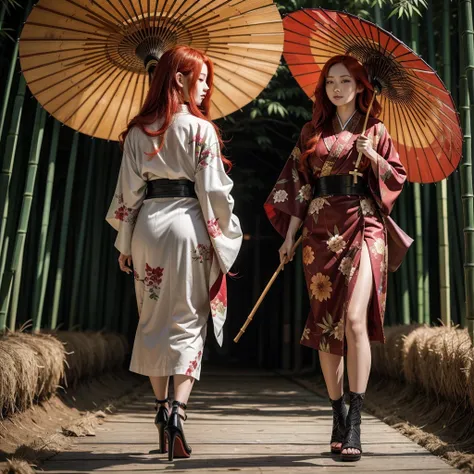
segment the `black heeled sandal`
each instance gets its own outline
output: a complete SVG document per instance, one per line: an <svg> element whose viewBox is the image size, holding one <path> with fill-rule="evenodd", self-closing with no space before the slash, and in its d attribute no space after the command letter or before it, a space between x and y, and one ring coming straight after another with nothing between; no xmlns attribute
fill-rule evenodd
<svg viewBox="0 0 474 474"><path fill-rule="evenodd" d="M333 443L343 443L346 427L347 409L346 405L344 401L344 394L340 399L334 400L330 399L332 407L333 415L333 424L332 433L331 437L330 444L331 453L336 454L340 454L343 448L333 446Z"/></svg>
<svg viewBox="0 0 474 474"><path fill-rule="evenodd" d="M351 462L360 460L362 455L361 440L361 433L360 429L361 421L361 412L364 399L366 393L360 393L350 392L350 407L346 423L346 427L341 453L341 461L347 461ZM342 453L344 449L356 449L360 452L356 454Z"/></svg>
<svg viewBox="0 0 474 474"><path fill-rule="evenodd" d="M155 418L155 426L157 427L159 435L159 445L161 453L167 453L166 444L165 429L168 423L169 417L168 412L168 408L164 405L170 401L167 397L166 399L162 400L155 399L155 407L157 412Z"/></svg>
<svg viewBox="0 0 474 474"><path fill-rule="evenodd" d="M186 411L187 405L181 402L175 400L172 404L172 409L165 432L168 439L168 460L173 461L174 457L179 458L189 458L192 451L191 447L187 444L182 426L181 419L184 421L188 418L178 413L178 409L181 408Z"/></svg>

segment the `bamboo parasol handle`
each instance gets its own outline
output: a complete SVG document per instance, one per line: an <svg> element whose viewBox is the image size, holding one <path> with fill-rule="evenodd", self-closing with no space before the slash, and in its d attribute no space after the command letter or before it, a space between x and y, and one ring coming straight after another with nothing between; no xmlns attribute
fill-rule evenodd
<svg viewBox="0 0 474 474"><path fill-rule="evenodd" d="M374 88L374 94L373 92L372 98L367 111L363 127L362 134L363 135L365 134L369 117L374 101L378 93L376 88ZM358 170L363 153L364 152L359 152L358 158L355 167L356 170Z"/></svg>
<svg viewBox="0 0 474 474"><path fill-rule="evenodd" d="M240 330L238 334L234 339L235 344L239 341L241 337L252 320L259 307L263 301L266 295L280 272L284 267L286 263L281 263L275 272L262 293L246 321ZM294 253L296 249L300 244L302 240L302 235L298 240L297 240L292 249L292 253Z"/></svg>

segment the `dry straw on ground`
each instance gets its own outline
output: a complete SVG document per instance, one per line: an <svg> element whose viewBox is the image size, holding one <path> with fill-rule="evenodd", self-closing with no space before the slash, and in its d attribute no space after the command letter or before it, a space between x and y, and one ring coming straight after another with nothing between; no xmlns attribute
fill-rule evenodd
<svg viewBox="0 0 474 474"><path fill-rule="evenodd" d="M103 373L114 371L122 367L129 352L128 344L123 336L115 333L87 332L63 331L55 334L56 337L63 342L67 355L67 360L64 384L69 387L76 386L81 380L99 375Z"/></svg>
<svg viewBox="0 0 474 474"><path fill-rule="evenodd" d="M71 332L64 331L50 334L32 334L21 332L6 334L0 338L0 401L1 415L4 417L18 411L24 411L36 401L46 399L56 392L58 386L76 386L81 380L117 370L123 366L128 353L128 344L123 336L114 334Z"/></svg>
<svg viewBox="0 0 474 474"><path fill-rule="evenodd" d="M399 380L405 380L411 384L423 388L425 392L439 398L464 407L470 405L474 410L474 383L473 367L474 351L469 335L466 330L456 328L417 326L398 326L386 329L387 344L383 345L374 345L373 358L375 370L379 375Z"/></svg>

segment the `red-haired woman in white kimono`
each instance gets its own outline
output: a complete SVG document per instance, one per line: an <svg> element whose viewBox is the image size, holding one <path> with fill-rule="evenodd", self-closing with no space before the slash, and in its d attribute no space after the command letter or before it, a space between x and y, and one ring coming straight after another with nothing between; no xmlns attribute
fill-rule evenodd
<svg viewBox="0 0 474 474"><path fill-rule="evenodd" d="M213 65L205 55L189 47L180 46L164 53L156 67L148 95L140 112L130 123L122 136L123 158L115 194L106 219L118 232L115 245L120 252L119 263L122 271L131 272L132 261L140 320L137 327L130 370L150 377L157 403L156 423L160 433L160 449L164 452L168 441L169 456L189 457L192 449L187 445L182 427L186 406L194 381L199 379L208 317L211 312L216 338L222 345L222 329L226 316L227 303L225 278L237 256L243 238L238 218L233 213L233 200L230 194L233 184L223 166L230 163L220 154L221 140L217 129L209 118L210 101L213 81ZM175 399L168 419L168 384L173 375Z"/></svg>

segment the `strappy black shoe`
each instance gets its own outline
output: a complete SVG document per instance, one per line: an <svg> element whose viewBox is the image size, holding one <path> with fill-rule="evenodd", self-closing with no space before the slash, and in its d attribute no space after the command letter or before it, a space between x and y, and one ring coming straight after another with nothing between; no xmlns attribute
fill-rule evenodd
<svg viewBox="0 0 474 474"><path fill-rule="evenodd" d="M181 419L184 421L188 418L178 413L178 409L181 408L186 411L188 405L175 400L172 404L172 409L165 431L168 441L168 457L169 461L173 461L174 457L181 458L189 458L192 451L191 447L187 444L182 426Z"/></svg>
<svg viewBox="0 0 474 474"><path fill-rule="evenodd" d="M333 415L333 425L331 438L330 443L331 453L336 454L340 454L343 448L333 446L333 443L343 443L346 426L347 410L343 395L339 399L335 400L330 399L332 407Z"/></svg>
<svg viewBox="0 0 474 474"><path fill-rule="evenodd" d="M360 393L350 392L350 407L346 422L346 428L341 453L341 461L356 461L360 460L362 453L361 442L360 438L361 434L360 428L361 422L361 412L364 399L366 393ZM342 453L343 450L352 448L360 451L356 454Z"/></svg>
<svg viewBox="0 0 474 474"><path fill-rule="evenodd" d="M167 453L166 444L165 429L168 423L169 416L168 413L168 408L165 404L169 402L169 398L165 398L167 399L161 400L155 399L156 416L155 417L155 426L157 427L159 435L159 445L161 453Z"/></svg>

